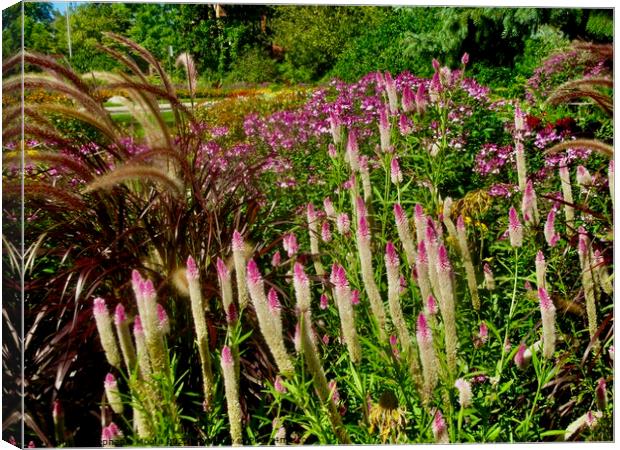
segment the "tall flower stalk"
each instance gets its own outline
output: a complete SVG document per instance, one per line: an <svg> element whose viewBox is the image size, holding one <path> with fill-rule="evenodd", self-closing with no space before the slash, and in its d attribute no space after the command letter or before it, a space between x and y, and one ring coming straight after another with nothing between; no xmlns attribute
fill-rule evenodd
<svg viewBox="0 0 620 450"><path fill-rule="evenodd" d="M239 401L239 381L232 352L228 346L224 346L221 353L221 365L224 382L226 402L231 435L233 446L239 446L243 444L242 437L242 426L241 428L242 416L241 407Z"/></svg>
<svg viewBox="0 0 620 450"><path fill-rule="evenodd" d="M234 230L232 240L232 248L237 288L238 302L241 313L245 309L248 303L248 296L246 279L245 277L246 273L245 268L246 264L245 245L242 235L236 230Z"/></svg>
<svg viewBox="0 0 620 450"><path fill-rule="evenodd" d="M572 205L574 201L573 199L570 175L569 170L565 162L559 167L559 174L561 182L561 186L564 204L564 209L566 221L567 228L567 232L571 234L571 231L574 227L574 209Z"/></svg>
<svg viewBox="0 0 620 450"><path fill-rule="evenodd" d="M316 274L319 276L323 276L325 272L320 260L319 249L319 231L318 227L319 223L317 215L313 204L308 202L307 209L307 219L309 232L310 248L312 255L313 262Z"/></svg>
<svg viewBox="0 0 620 450"><path fill-rule="evenodd" d="M588 322L588 327L590 338L593 339L595 335L598 326L597 323L596 297L594 280L590 255L590 242L584 229L580 228L579 232L578 253L581 267L582 281L586 303L586 310Z"/></svg>
<svg viewBox="0 0 620 450"><path fill-rule="evenodd" d="M467 235L464 221L462 215L460 215L457 220L456 232L460 252L466 272L467 282L471 297L473 307L477 312L480 308L480 301L475 272L467 240Z"/></svg>
<svg viewBox="0 0 620 450"><path fill-rule="evenodd" d="M543 356L548 359L551 359L555 350L556 335L555 330L555 314L556 310L554 305L545 288L539 287L538 292L540 303L540 309L542 318L543 336Z"/></svg>
<svg viewBox="0 0 620 450"><path fill-rule="evenodd" d="M121 364L121 358L112 327L112 322L104 299L98 297L94 299L93 306L93 312L102 347L108 363L114 367L120 368Z"/></svg>
<svg viewBox="0 0 620 450"><path fill-rule="evenodd" d="M345 342L352 361L358 364L361 360L361 348L355 326L355 318L351 298L351 291L344 268L337 264L333 264L331 273L330 280L334 285L334 295L341 322L341 327Z"/></svg>

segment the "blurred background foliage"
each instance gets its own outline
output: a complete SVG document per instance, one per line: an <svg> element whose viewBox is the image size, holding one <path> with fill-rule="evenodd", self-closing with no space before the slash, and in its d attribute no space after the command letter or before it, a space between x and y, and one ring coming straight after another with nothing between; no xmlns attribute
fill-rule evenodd
<svg viewBox="0 0 620 450"><path fill-rule="evenodd" d="M430 76L429 58L437 58L453 66L465 51L471 55L472 75L493 87L505 81L508 70L519 79L526 79L549 53L575 39L610 43L613 39L613 15L611 9L491 8L443 7L388 7L236 5L177 4L70 3L69 14L73 55L69 61L66 16L48 3L25 3L25 48L67 59L72 68L82 72L119 68L118 63L94 50L102 40L101 31L111 31L130 37L153 53L166 67L180 78L183 74L172 64L177 54L186 51L194 56L203 84L214 86L268 82L318 82L335 76L351 82L371 71L386 70L396 73L407 70L422 76ZM18 4L3 11L3 51L6 56L19 49L19 9Z"/></svg>

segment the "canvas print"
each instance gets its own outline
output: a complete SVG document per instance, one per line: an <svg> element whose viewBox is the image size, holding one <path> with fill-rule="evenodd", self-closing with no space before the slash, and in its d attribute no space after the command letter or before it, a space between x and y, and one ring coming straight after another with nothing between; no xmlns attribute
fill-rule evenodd
<svg viewBox="0 0 620 450"><path fill-rule="evenodd" d="M18 447L111 447L560 442L565 441L613 442L614 438L614 236L613 9L386 5L360 6L109 2L27 2L4 8L2 34L2 439Z"/></svg>

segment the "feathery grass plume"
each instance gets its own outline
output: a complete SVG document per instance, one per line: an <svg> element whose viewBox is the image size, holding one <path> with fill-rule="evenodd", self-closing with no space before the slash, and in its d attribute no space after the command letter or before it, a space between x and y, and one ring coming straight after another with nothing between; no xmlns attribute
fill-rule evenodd
<svg viewBox="0 0 620 450"><path fill-rule="evenodd" d="M239 446L243 444L242 439L242 416L241 407L239 401L239 381L237 377L233 355L231 349L227 346L223 346L221 354L221 365L225 388L225 393L230 430L233 446Z"/></svg>
<svg viewBox="0 0 620 450"><path fill-rule="evenodd" d="M121 364L121 358L112 327L112 322L108 312L106 304L104 299L99 297L94 299L93 306L93 312L102 347L108 363L114 367L120 368Z"/></svg>
<svg viewBox="0 0 620 450"><path fill-rule="evenodd" d="M436 410L434 416L432 424L432 429L435 440L435 442L441 444L445 444L449 443L449 435L448 431L447 424L440 410Z"/></svg>
<svg viewBox="0 0 620 450"><path fill-rule="evenodd" d="M614 203L614 194L615 190L614 188L615 166L614 160L613 159L609 161L608 174L608 183L610 194L612 204L612 208L615 208Z"/></svg>
<svg viewBox="0 0 620 450"><path fill-rule="evenodd" d="M584 291L584 296L586 300L586 309L589 333L591 340L594 336L598 327L597 322L596 297L591 261L590 258L590 242L584 229L580 226L579 231L578 253L582 271L582 283Z"/></svg>
<svg viewBox="0 0 620 450"><path fill-rule="evenodd" d="M426 234L426 217L422 207L419 203L414 206L414 221L416 236L417 241L418 245L425 240Z"/></svg>
<svg viewBox="0 0 620 450"><path fill-rule="evenodd" d="M489 263L484 263L482 270L484 273L484 283L487 289L487 290L491 291L495 290L495 279L493 276L493 271L491 270L491 266L489 266Z"/></svg>
<svg viewBox="0 0 620 450"><path fill-rule="evenodd" d="M594 251L593 258L594 265L593 267L595 275L599 284L604 292L609 295L613 295L613 285L612 278L609 274L605 262L604 258L598 249Z"/></svg>
<svg viewBox="0 0 620 450"><path fill-rule="evenodd" d="M433 317L437 315L439 311L436 299L432 296L434 295L429 295L426 300L424 307L425 315L428 316L429 323Z"/></svg>
<svg viewBox="0 0 620 450"><path fill-rule="evenodd" d="M116 379L113 374L109 373L105 376L104 384L104 388L108 402L113 410L116 414L122 414L124 409L122 399L118 387Z"/></svg>
<svg viewBox="0 0 620 450"><path fill-rule="evenodd" d="M397 185L403 182L403 177L398 160L399 159L395 157L391 159L390 166L390 178L392 183Z"/></svg>
<svg viewBox="0 0 620 450"><path fill-rule="evenodd" d="M509 211L509 224L508 228L511 246L516 247L521 247L523 242L523 228L520 222L517 211L514 207L511 207Z"/></svg>
<svg viewBox="0 0 620 450"><path fill-rule="evenodd" d="M406 213L399 203L395 203L393 208L398 236L403 246L409 267L414 267L416 258L415 244L411 230L409 225L409 221Z"/></svg>
<svg viewBox="0 0 620 450"><path fill-rule="evenodd" d="M293 364L284 344L282 333L278 333L278 323L281 331L281 321L279 308L270 308L268 300L265 295L263 280L256 263L252 258L247 262L247 285L250 296L256 312L261 332L280 371L284 375L289 376L293 374L294 370Z"/></svg>
<svg viewBox="0 0 620 450"><path fill-rule="evenodd" d="M455 381L454 387L458 390L459 394L459 403L462 408L468 408L472 403L472 393L471 384L463 378L460 378Z"/></svg>
<svg viewBox="0 0 620 450"><path fill-rule="evenodd" d="M563 196L565 217L566 218L567 232L571 234L571 230L574 226L574 209L572 205L574 201L573 199L570 175L568 167L565 160L561 165L559 169L559 174L561 182L561 187Z"/></svg>
<svg viewBox="0 0 620 450"><path fill-rule="evenodd" d="M372 188L369 171L368 162L368 157L364 155L359 157L360 176L362 183L362 187L364 195L364 201L368 204L370 204L372 200Z"/></svg>
<svg viewBox="0 0 620 450"><path fill-rule="evenodd" d="M550 247L554 247L560 239L559 235L555 231L555 212L552 208L548 215L544 228L544 232L545 238L547 242Z"/></svg>
<svg viewBox="0 0 620 450"><path fill-rule="evenodd" d="M133 180L142 181L146 180L158 183L163 187L176 196L182 196L182 188L178 180L171 178L169 173L157 167L147 165L131 164L119 166L119 167L96 178L90 183L86 187L83 192L84 194L101 189L108 189L125 182Z"/></svg>
<svg viewBox="0 0 620 450"><path fill-rule="evenodd" d="M419 351L419 355L422 366L422 370L424 381L424 385L423 396L426 402L430 401L432 392L436 385L438 380L438 369L439 365L433 344L432 331L428 324L426 316L421 312L417 319L416 334Z"/></svg>
<svg viewBox="0 0 620 450"><path fill-rule="evenodd" d="M136 362L136 357L134 345L133 345L129 328L129 322L126 316L124 306L120 303L116 305L114 320L117 335L119 340L121 351L128 373L130 373L134 370Z"/></svg>
<svg viewBox="0 0 620 450"><path fill-rule="evenodd" d="M187 265L186 274L189 287L191 308L194 323L201 366L201 371L203 382L203 392L206 409L210 409L213 396L214 377L213 379L211 356L209 350L209 339L202 295L200 287L199 272L193 257L189 255L186 265Z"/></svg>
<svg viewBox="0 0 620 450"><path fill-rule="evenodd" d="M546 263L544 255L540 249L537 253L535 262L536 272L537 288L546 288L546 280L545 282L546 274Z"/></svg>
<svg viewBox="0 0 620 450"><path fill-rule="evenodd" d="M177 57L176 62L177 67L181 66L185 69L188 85L188 89L193 100L195 96L198 75L194 61L191 55L187 52L183 52Z"/></svg>
<svg viewBox="0 0 620 450"><path fill-rule="evenodd" d="M447 361L449 370L453 375L456 371L457 363L457 339L455 309L454 296L454 288L452 280L452 269L446 248L443 244L439 246L438 255L438 259L436 268L441 295L440 307L445 329L445 340Z"/></svg>
<svg viewBox="0 0 620 450"><path fill-rule="evenodd" d="M234 230L232 240L232 246L233 256L237 286L237 291L239 307L241 312L245 309L248 303L248 296L246 278L246 272L245 268L246 264L245 249L244 240L241 234L236 230Z"/></svg>
<svg viewBox="0 0 620 450"><path fill-rule="evenodd" d="M342 418L332 397L332 393L319 358L318 351L311 337L311 330L307 328L306 324L311 324L311 320L307 316L310 312L304 309L303 305L299 304L300 297L304 301L303 296L305 295L296 291L296 295L298 303L298 328L296 330L296 340L298 340L299 348L303 354L308 371L312 376L315 388L322 403L327 406L328 417L338 441L341 444L351 444L350 438L342 422Z"/></svg>
<svg viewBox="0 0 620 450"><path fill-rule="evenodd" d="M318 217L312 203L308 203L307 208L307 217L309 232L310 247L315 271L318 276L324 276L325 271L320 261L319 248L319 242Z"/></svg>
<svg viewBox="0 0 620 450"><path fill-rule="evenodd" d="M525 189L523 193L522 202L522 214L526 223L529 223L535 226L539 223L539 212L538 212L536 195L534 189L532 180L528 180Z"/></svg>
<svg viewBox="0 0 620 450"><path fill-rule="evenodd" d="M142 323L143 325L147 348L153 370L162 373L167 370L166 352L159 324L159 319L157 311L156 293L152 281L147 279L142 282L140 288L146 317L142 317Z"/></svg>
<svg viewBox="0 0 620 450"><path fill-rule="evenodd" d="M374 317L377 322L381 340L384 340L386 336L386 316L384 306L377 286L374 277L374 273L372 265L372 255L370 241L370 230L365 215L360 215L358 220L357 233L357 244L362 272L362 280L369 298L372 312Z"/></svg>
<svg viewBox="0 0 620 450"><path fill-rule="evenodd" d="M380 136L381 150L385 153L389 151L390 147L390 134L391 134L389 118L388 117L388 113L386 105L379 108L379 128Z"/></svg>
<svg viewBox="0 0 620 450"><path fill-rule="evenodd" d="M598 140L580 139L573 140L568 140L555 145L545 151L545 155L552 155L573 148L587 148L609 158L613 158L614 152L613 147Z"/></svg>
<svg viewBox="0 0 620 450"><path fill-rule="evenodd" d="M414 346L406 324L400 303L400 292L401 288L400 281L400 262L395 248L392 242L388 241L386 245L385 261L388 285L388 301L390 314L403 349L409 359L409 367L413 379L416 385L421 386L421 373L418 361L418 356Z"/></svg>
<svg viewBox="0 0 620 450"><path fill-rule="evenodd" d="M426 249L426 244L424 240L419 242L414 273L417 274L417 283L420 290L422 300L423 299L427 299L431 294L431 288L429 276L429 264L428 255Z"/></svg>
<svg viewBox="0 0 620 450"><path fill-rule="evenodd" d="M342 124L338 116L331 112L330 111L329 118L330 126L333 142L335 145L339 145L342 141Z"/></svg>
<svg viewBox="0 0 620 450"><path fill-rule="evenodd" d="M231 312L236 312L233 297L231 277L230 271L223 260L218 257L216 263L218 279L220 286L222 296L223 306L227 316L227 323L230 325L236 321L236 317L231 317Z"/></svg>
<svg viewBox="0 0 620 450"><path fill-rule="evenodd" d="M470 293L473 307L477 312L480 308L480 302L475 272L468 245L464 220L462 215L458 216L456 230L458 243L461 255L463 259L463 264L465 268L468 286Z"/></svg>
<svg viewBox="0 0 620 450"><path fill-rule="evenodd" d="M358 364L361 360L361 348L355 326L355 315L351 299L351 291L344 268L335 263L332 266L330 280L334 285L334 294L341 322L341 326L344 339L346 345L353 363ZM321 296L322 299L327 297Z"/></svg>
<svg viewBox="0 0 620 450"><path fill-rule="evenodd" d="M515 109L514 121L515 125L515 146L516 162L518 178L519 191L524 192L526 185L527 171L523 141L523 135L525 130L524 123L524 117L525 115L518 106Z"/></svg>
<svg viewBox="0 0 620 450"><path fill-rule="evenodd" d="M596 398L597 406L600 411L604 411L607 408L608 402L606 386L606 382L604 378L600 378L597 383L596 391Z"/></svg>
<svg viewBox="0 0 620 450"><path fill-rule="evenodd" d="M554 305L545 288L539 286L538 293L540 301L540 307L542 319L543 335L543 356L548 359L551 359L555 350L556 335L555 330L555 314L556 310Z"/></svg>

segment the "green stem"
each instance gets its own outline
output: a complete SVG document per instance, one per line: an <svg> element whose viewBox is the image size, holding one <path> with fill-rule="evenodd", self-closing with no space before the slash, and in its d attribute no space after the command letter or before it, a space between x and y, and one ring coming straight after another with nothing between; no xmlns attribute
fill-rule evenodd
<svg viewBox="0 0 620 450"><path fill-rule="evenodd" d="M502 351L500 361L497 368L496 375L496 381L498 385L500 380L503 369L504 360L507 352L505 349L505 344L507 341L510 330L512 318L514 313L514 309L516 304L516 297L518 277L518 247L515 247L514 252L515 265L513 289L511 303L503 342L501 344Z"/></svg>

